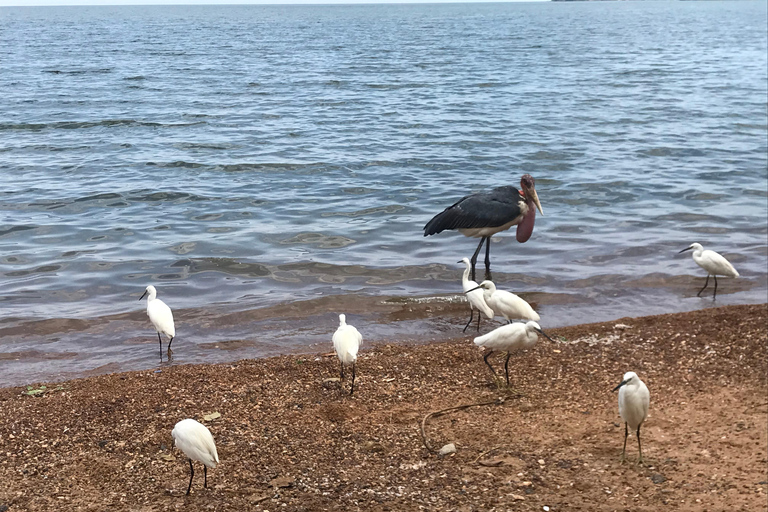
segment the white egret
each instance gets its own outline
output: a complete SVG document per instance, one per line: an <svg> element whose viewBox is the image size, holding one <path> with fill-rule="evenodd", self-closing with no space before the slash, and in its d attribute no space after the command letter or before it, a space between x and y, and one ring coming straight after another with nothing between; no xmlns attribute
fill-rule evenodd
<svg viewBox="0 0 768 512"><path fill-rule="evenodd" d="M739 273L735 269L728 260L718 253L711 250L704 250L702 245L698 243L693 243L687 248L682 250L678 254L689 250L693 250L692 256L694 261L701 267L708 272L704 287L697 293L698 297L707 288L710 275L714 276L715 285L713 299L716 297L717 287L717 275L734 278L739 277Z"/></svg>
<svg viewBox="0 0 768 512"><path fill-rule="evenodd" d="M503 316L509 323L513 319L521 319L526 320L539 321L540 317L526 301L513 293L497 289L495 285L492 281L486 280L475 288L471 289L468 293L482 288L486 304L498 315Z"/></svg>
<svg viewBox="0 0 768 512"><path fill-rule="evenodd" d="M495 315L494 311L488 306L484 298L483 291L478 289L478 284L474 281L469 279L471 264L468 258L465 257L457 263L464 263L466 267L463 273L462 280L462 286L470 305L471 315L463 331L466 331L473 319L475 310L478 311L477 331L479 332L480 328L480 323L483 313L488 319L492 319Z"/></svg>
<svg viewBox="0 0 768 512"><path fill-rule="evenodd" d="M486 243L485 265L486 269L485 276L486 280L491 280L490 263L490 238L495 234L517 225L516 238L519 243L525 243L530 237L534 227L536 208L543 216L543 211L535 189L535 181L529 173L521 177L521 191L513 186L504 186L495 188L488 192L467 195L431 219L424 227L424 237L437 234L445 230L457 230L467 237L482 238L471 260L471 279L475 281L475 267L478 255L484 243Z"/></svg>
<svg viewBox="0 0 768 512"><path fill-rule="evenodd" d="M170 338L167 350L167 354L170 359L172 353L171 346L173 340L175 336L175 329L173 317L171 309L161 300L156 298L157 294L155 287L149 284L139 300L143 299L146 294L147 298L147 313L150 320L157 332L160 345L160 358L162 363L162 344L161 333Z"/></svg>
<svg viewBox="0 0 768 512"><path fill-rule="evenodd" d="M495 351L507 352L504 368L507 386L510 386L508 371L508 362L513 351L525 349L534 345L538 339L538 333L540 333L552 342L550 337L544 333L538 323L534 321L529 321L526 323L512 323L504 325L484 335L474 339L475 345L489 349L483 358L486 364L490 369L495 379L497 378L496 372L488 361L488 357Z"/></svg>
<svg viewBox="0 0 768 512"><path fill-rule="evenodd" d="M190 494L191 487L194 474L193 460L198 461L204 464L204 487L207 487L207 467L215 468L219 460L216 447L212 436L208 428L193 419L184 419L176 424L172 432L172 436L175 442L175 446L178 448L188 457L191 471L189 484L186 494Z"/></svg>
<svg viewBox="0 0 768 512"><path fill-rule="evenodd" d="M628 434L628 425L637 435L639 453L638 464L643 463L640 436L640 427L646 418L648 413L650 397L649 391L647 387L634 372L627 372L618 386L613 391L619 390L618 401L619 409L619 413L625 424L625 433L624 446L622 452L621 461L623 462L625 458L626 445Z"/></svg>
<svg viewBox="0 0 768 512"><path fill-rule="evenodd" d="M344 365L352 365L352 378L350 395L354 393L355 370L357 355L359 347L362 342L362 335L354 326L346 324L344 313L339 315L340 324L332 338L335 351L340 362L341 372L341 379L344 379Z"/></svg>

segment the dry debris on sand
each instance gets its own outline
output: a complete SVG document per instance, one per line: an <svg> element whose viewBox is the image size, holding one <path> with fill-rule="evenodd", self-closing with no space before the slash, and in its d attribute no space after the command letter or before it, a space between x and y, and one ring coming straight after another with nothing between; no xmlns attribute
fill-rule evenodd
<svg viewBox="0 0 768 512"><path fill-rule="evenodd" d="M0 510L278 510L435 510L470 511L507 510L555 511L766 510L768 401L766 381L766 305L736 306L557 329L550 332L556 343L541 338L534 348L509 360L513 391L496 389L479 352L468 337L431 345L392 344L376 346L360 354L355 396L331 378L339 376L335 358L297 355L219 365L168 366L158 373L148 371L100 376L40 387L0 389ZM645 466L636 466L636 441L629 437L626 464L619 463L623 431L612 389L627 370L635 370L651 389L650 415L642 430ZM211 428L222 464L208 472L209 489L202 489L202 471L197 471L192 494L185 497L189 464L172 445L170 433L176 422L191 416ZM426 414L461 404L496 402L431 417L424 427L430 445L438 449L452 443L443 458L425 449L419 427ZM499 369L503 358L491 358Z"/></svg>

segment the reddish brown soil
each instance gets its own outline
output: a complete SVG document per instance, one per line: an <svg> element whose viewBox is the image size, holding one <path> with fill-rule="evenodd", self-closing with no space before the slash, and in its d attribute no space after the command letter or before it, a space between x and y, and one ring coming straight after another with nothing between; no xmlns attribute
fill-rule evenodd
<svg viewBox="0 0 768 512"><path fill-rule="evenodd" d="M223 365L175 366L163 370L106 375L51 385L39 396L22 395L23 388L0 389L0 510L271 510L450 510L623 511L681 510L685 511L766 510L768 471L767 305L729 307L557 329L548 334L567 339L553 344L544 338L529 352L513 355L510 365L514 391L497 390L470 337L431 345L394 344L368 347L358 362L358 387L353 398L325 378L338 376L336 360L320 356L288 356ZM198 465L192 495L185 496L189 464L171 445L170 432L176 422L188 416L200 420L213 411L222 416L207 423L216 441L221 464L208 472L209 489L202 489L202 468ZM627 464L619 463L623 434L613 388L628 370L636 371L652 391L650 413L642 432L646 465L636 466L636 438L629 437ZM425 430L432 446L455 443L458 452L443 459L426 450L418 426L427 413L455 405L501 399L501 405L479 406L431 418ZM502 358L493 360L503 373Z"/></svg>

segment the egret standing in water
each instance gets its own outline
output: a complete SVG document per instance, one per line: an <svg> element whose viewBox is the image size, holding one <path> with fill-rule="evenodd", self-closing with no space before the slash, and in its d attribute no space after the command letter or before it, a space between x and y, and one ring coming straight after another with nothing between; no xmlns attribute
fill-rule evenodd
<svg viewBox="0 0 768 512"><path fill-rule="evenodd" d="M352 375L350 396L354 393L355 371L356 360L360 344L362 343L362 335L354 326L346 324L344 313L339 315L340 324L332 338L333 343L336 354L340 362L341 372L341 379L344 379L344 365L352 365Z"/></svg>
<svg viewBox="0 0 768 512"><path fill-rule="evenodd" d="M207 427L192 419L186 419L177 423L172 432L172 436L175 442L175 446L178 448L188 457L191 471L189 484L186 495L190 494L191 487L194 474L193 460L198 461L204 464L204 487L207 488L207 467L215 468L219 460L216 447L212 436Z"/></svg>
<svg viewBox="0 0 768 512"><path fill-rule="evenodd" d="M708 272L704 287L697 293L698 297L707 288L710 275L714 277L715 286L714 289L713 300L715 299L717 290L717 275L734 278L739 277L739 273L735 269L728 260L718 253L711 250L704 250L702 245L698 243L693 243L687 248L679 252L680 253L693 250L692 256L694 261L701 267Z"/></svg>
<svg viewBox="0 0 768 512"><path fill-rule="evenodd" d="M546 334L542 330L538 323L532 321L525 323L513 323L502 326L489 333L474 339L475 345L489 349L483 358L486 364L492 372L494 379L498 379L495 371L489 362L488 357L495 351L507 352L504 368L505 368L506 385L509 387L508 363L512 352L532 347L538 340L538 332L551 341L553 340Z"/></svg>
<svg viewBox="0 0 768 512"><path fill-rule="evenodd" d="M495 315L494 311L489 307L484 298L483 291L478 289L478 284L474 281L469 279L471 264L468 258L465 257L457 263L464 263L466 267L463 273L462 280L462 286L465 293L471 309L471 315L469 320L463 330L465 333L473 319L474 312L478 311L477 331L479 332L482 315L485 315L488 319L492 319Z"/></svg>
<svg viewBox="0 0 768 512"><path fill-rule="evenodd" d="M157 294L155 287L149 284L139 300L143 299L146 294L147 298L147 313L150 320L157 332L160 345L160 358L162 363L162 344L161 333L169 337L169 344L167 348L167 353L169 360L172 354L171 345L175 335L175 329L173 317L171 309L161 300L156 298Z"/></svg>
<svg viewBox="0 0 768 512"><path fill-rule="evenodd" d="M475 268L478 255L484 243L486 243L485 265L485 280L491 280L490 263L490 237L517 224L516 238L518 242L523 243L530 239L534 226L536 208L543 216L543 211L535 189L535 181L529 173L521 177L521 191L513 186L504 186L495 188L488 192L472 194L464 197L431 219L424 227L424 236L436 234L446 230L457 230L467 237L480 238L480 242L471 259L471 280L475 280Z"/></svg>
<svg viewBox="0 0 768 512"><path fill-rule="evenodd" d="M625 373L621 382L613 391L619 390L618 401L620 417L625 421L625 436L621 459L624 463L628 431L628 426L636 433L638 444L639 455L637 463L639 464L643 463L640 436L640 427L646 418L648 413L650 397L649 391L647 387L633 371Z"/></svg>
<svg viewBox="0 0 768 512"><path fill-rule="evenodd" d="M514 319L532 320L538 322L541 318L526 301L513 293L502 290L498 290L492 281L486 280L469 292L476 290L483 289L484 298L486 303L496 314L503 316L509 324Z"/></svg>

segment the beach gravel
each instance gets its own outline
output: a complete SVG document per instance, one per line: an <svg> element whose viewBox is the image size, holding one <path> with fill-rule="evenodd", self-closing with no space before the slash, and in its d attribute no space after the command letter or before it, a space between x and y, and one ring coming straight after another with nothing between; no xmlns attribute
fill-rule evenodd
<svg viewBox="0 0 768 512"><path fill-rule="evenodd" d="M470 336L429 344L403 343L369 344L358 359L355 395L331 379L338 377L338 360L322 355L294 355L213 365L165 365L160 369L0 389L0 510L17 511L187 510L242 511L364 510L541 511L765 510L768 466L767 305L725 307L553 329L530 350L510 358L511 390L497 388ZM629 437L626 464L619 463L624 430L613 389L626 371L636 371L651 390L650 414L642 430L645 466L635 465L637 441ZM208 472L208 489L203 489L202 468L197 465L192 494L186 497L189 463L172 445L171 430L184 417L202 421L213 433L221 462ZM431 412L472 403L489 403L430 417L423 430L433 448L453 443L460 449L445 458L426 450L421 433L422 419ZM497 368L503 368L503 357L492 358Z"/></svg>

